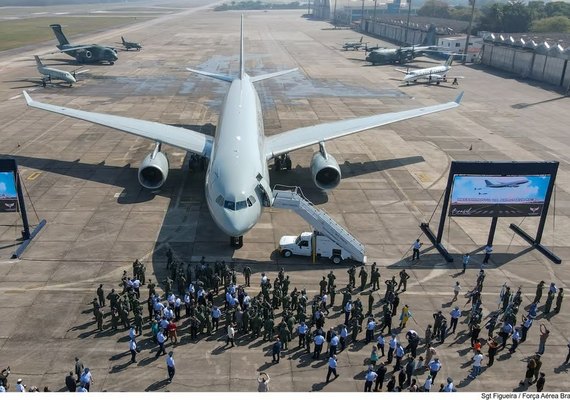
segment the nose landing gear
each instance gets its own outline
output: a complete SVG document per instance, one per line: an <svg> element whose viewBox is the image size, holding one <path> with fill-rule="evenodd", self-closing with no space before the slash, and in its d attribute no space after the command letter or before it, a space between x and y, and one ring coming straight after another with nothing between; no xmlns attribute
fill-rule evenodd
<svg viewBox="0 0 570 400"><path fill-rule="evenodd" d="M243 246L243 236L236 237L232 236L230 238L230 243L231 247L239 249L240 248Z"/></svg>

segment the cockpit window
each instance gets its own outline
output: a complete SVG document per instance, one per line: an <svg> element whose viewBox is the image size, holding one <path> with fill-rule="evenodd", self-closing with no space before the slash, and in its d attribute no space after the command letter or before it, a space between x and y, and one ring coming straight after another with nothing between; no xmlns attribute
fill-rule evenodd
<svg viewBox="0 0 570 400"><path fill-rule="evenodd" d="M254 196L252 195L250 195L247 199L247 203L248 207L254 206L252 205L255 204L256 200Z"/></svg>
<svg viewBox="0 0 570 400"><path fill-rule="evenodd" d="M227 200L224 203L224 208L231 210L235 210L235 202Z"/></svg>
<svg viewBox="0 0 570 400"><path fill-rule="evenodd" d="M224 200L223 196L219 195L216 199L216 203L221 206L225 205L224 204Z"/></svg>
<svg viewBox="0 0 570 400"><path fill-rule="evenodd" d="M236 204L236 210L240 210L246 208L247 206L247 205L246 201L238 201Z"/></svg>

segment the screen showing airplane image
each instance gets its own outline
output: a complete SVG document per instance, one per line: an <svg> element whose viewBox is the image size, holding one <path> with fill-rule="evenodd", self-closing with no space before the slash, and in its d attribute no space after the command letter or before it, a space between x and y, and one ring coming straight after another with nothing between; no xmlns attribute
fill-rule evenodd
<svg viewBox="0 0 570 400"><path fill-rule="evenodd" d="M458 175L454 175L451 196L450 216L510 217L527 216L540 216L544 205L550 182L550 175L504 176Z"/></svg>
<svg viewBox="0 0 570 400"><path fill-rule="evenodd" d="M13 212L18 211L18 200L16 186L15 176L13 172L0 172L0 212Z"/></svg>

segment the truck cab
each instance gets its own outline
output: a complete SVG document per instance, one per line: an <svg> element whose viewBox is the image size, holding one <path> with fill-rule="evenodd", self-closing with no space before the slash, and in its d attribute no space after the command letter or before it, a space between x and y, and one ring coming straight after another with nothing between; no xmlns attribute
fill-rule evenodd
<svg viewBox="0 0 570 400"><path fill-rule="evenodd" d="M317 243L314 250L317 257L325 257L331 259L332 263L339 264L344 258L351 258L349 253L346 250L339 246L327 237L315 231L316 232L304 232L297 236L282 236L279 242L279 250L281 255L287 258L293 255L306 256L313 256L313 243Z"/></svg>

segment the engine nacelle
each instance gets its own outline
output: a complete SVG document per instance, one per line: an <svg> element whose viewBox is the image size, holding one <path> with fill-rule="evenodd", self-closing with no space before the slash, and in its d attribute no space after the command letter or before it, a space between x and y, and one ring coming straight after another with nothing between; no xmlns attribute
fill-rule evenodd
<svg viewBox="0 0 570 400"><path fill-rule="evenodd" d="M325 152L323 147L321 147L321 151L314 153L311 163L311 172L314 183L319 188L323 190L331 190L338 186L341 180L341 171L339 165L333 156Z"/></svg>
<svg viewBox="0 0 570 400"><path fill-rule="evenodd" d="M138 179L140 184L145 188L151 190L159 189L165 182L167 178L169 170L169 164L166 155L159 151L155 151L146 156L141 164L138 171Z"/></svg>

